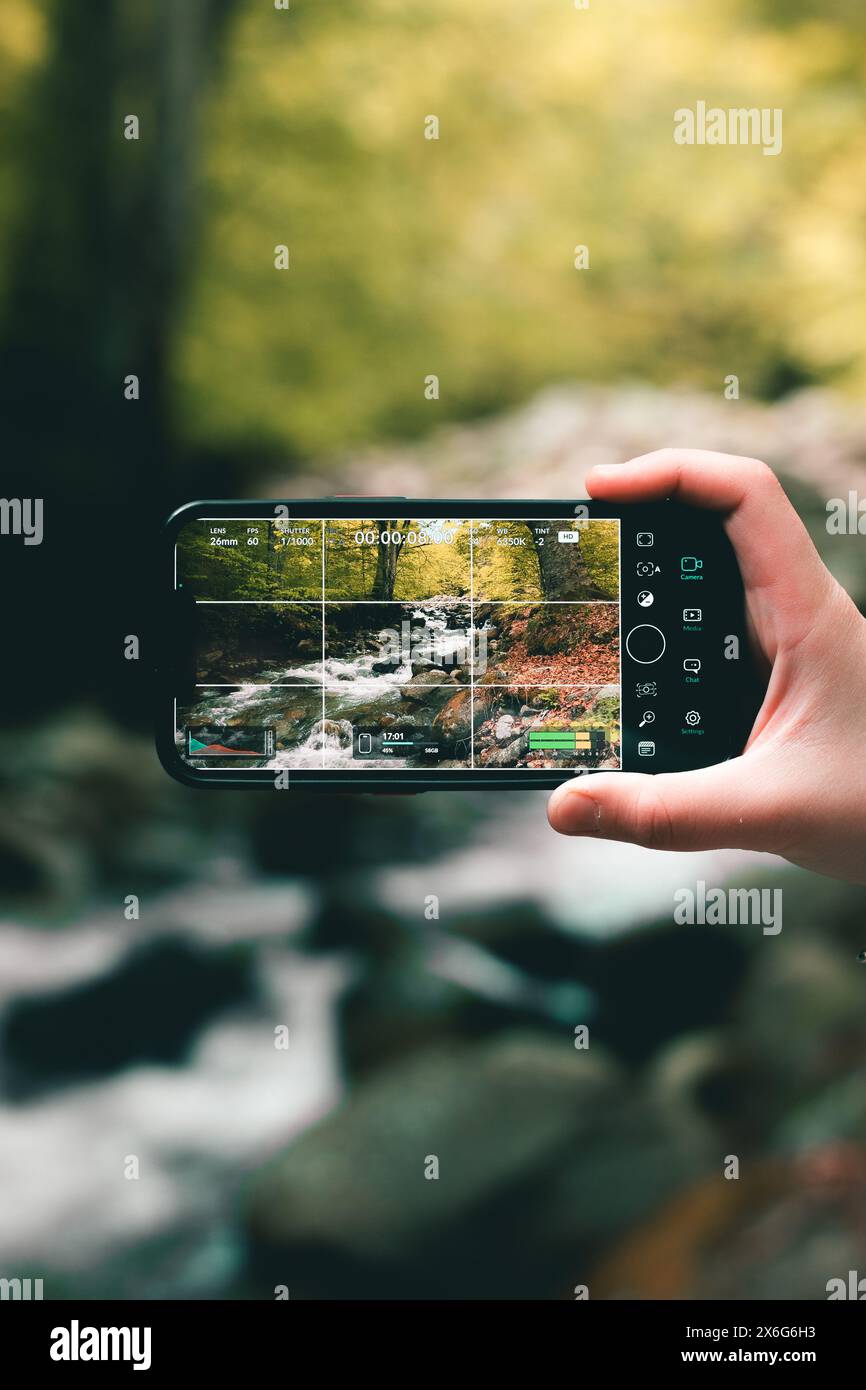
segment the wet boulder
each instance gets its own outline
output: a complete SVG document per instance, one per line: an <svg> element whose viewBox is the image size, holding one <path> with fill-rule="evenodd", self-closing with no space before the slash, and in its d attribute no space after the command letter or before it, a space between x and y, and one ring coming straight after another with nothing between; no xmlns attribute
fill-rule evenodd
<svg viewBox="0 0 866 1390"><path fill-rule="evenodd" d="M350 747L352 743L352 724L346 719L336 720L327 718L316 721L312 730L310 742L311 747L318 748L338 747L342 749Z"/></svg>
<svg viewBox="0 0 866 1390"><path fill-rule="evenodd" d="M443 739L447 745L452 746L459 742L470 738L472 725L472 702L470 689L464 688L451 696L433 721L433 733Z"/></svg>
<svg viewBox="0 0 866 1390"><path fill-rule="evenodd" d="M528 1034L515 1034L483 1044L442 1043L377 1072L337 1112L295 1142L253 1181L248 1209L251 1273L265 1282L280 1269L290 1268L298 1296L358 1297L465 1296L472 1286L501 1289L503 1277L517 1288L528 1276L516 1252L520 1237L513 1217L504 1224L490 1193L506 1204L509 1194L532 1191L544 1205L545 1177L553 1166L570 1164L599 1123L601 1106L615 1083L616 1072L600 1053L577 1060L567 1037L557 1042ZM510 1270L501 1269L502 1242L515 1246Z"/></svg>
<svg viewBox="0 0 866 1390"><path fill-rule="evenodd" d="M248 1260L246 1287L267 1289L291 1272L293 1297L368 1298L505 1298L561 1296L590 1270L593 1255L699 1173L708 1158L697 1136L674 1134L662 1113L640 1099L601 1047L576 1052L569 1027L558 1038L519 1027L488 1041L438 1043L377 1070L334 1114L299 1138L253 1180L247 1208Z"/></svg>
<svg viewBox="0 0 866 1390"><path fill-rule="evenodd" d="M515 765L529 752L529 739L527 733L523 732L503 746L494 748L482 755L483 766L488 767L510 767Z"/></svg>
<svg viewBox="0 0 866 1390"><path fill-rule="evenodd" d="M437 670L427 670L413 676L411 680L405 685L400 687L401 696L405 699L416 703L425 704L436 700L440 689L443 683L442 673Z"/></svg>

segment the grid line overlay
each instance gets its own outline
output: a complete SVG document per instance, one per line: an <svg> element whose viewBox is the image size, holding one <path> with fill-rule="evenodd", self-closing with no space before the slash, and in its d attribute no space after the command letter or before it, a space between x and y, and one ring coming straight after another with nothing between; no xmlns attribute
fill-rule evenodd
<svg viewBox="0 0 866 1390"><path fill-rule="evenodd" d="M548 599L523 595L506 598L484 598L475 595L475 572L476 528L480 520L513 524L551 522L558 518L552 517L465 518L462 523L469 528L469 582L468 683L448 681L424 687L429 690L470 691L469 762L463 771L541 772L550 772L552 767L535 767L516 764L492 768L475 760L477 637L475 626L475 604L482 604L487 608L601 608L614 606L618 608L617 673L615 678L604 680L575 679L565 680L539 673L530 680L485 682L485 690L530 692L534 690L553 689L565 692L582 691L588 695L605 690L616 691L620 745L622 736L622 615L621 607L622 549L621 524L617 518L598 518L616 524L617 546L617 599ZM403 608L428 602L426 597L383 599L327 597L327 574L328 526L332 520L352 521L356 518L198 517L195 522L219 521L263 522L270 526L282 520L320 524L321 570L318 596L314 598L242 599L195 599L196 606L319 606L321 614L321 664L319 681L246 681L241 678L233 682L196 681L195 690L253 688L264 692L275 688L310 692L321 690L321 771L339 771L333 763L329 766L324 727L327 717L328 688L325 668L327 659L327 606L377 606ZM361 675L345 686L354 686L361 696L371 689L377 678L372 675ZM422 771L426 774L441 770L435 765L392 765L395 771ZM418 517L416 524L423 526L451 519ZM177 589L177 542L174 547L174 582ZM465 595L453 595L454 605L467 603ZM177 703L174 699L174 725L177 732ZM363 771L365 762L359 761L351 766ZM591 704L585 717L592 719ZM357 518L358 525L370 525Z"/></svg>

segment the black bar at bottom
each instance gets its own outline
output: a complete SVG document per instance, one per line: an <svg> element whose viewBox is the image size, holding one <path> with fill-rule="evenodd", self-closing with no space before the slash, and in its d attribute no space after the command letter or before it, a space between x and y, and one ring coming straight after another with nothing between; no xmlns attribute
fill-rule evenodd
<svg viewBox="0 0 866 1390"><path fill-rule="evenodd" d="M402 1378L418 1370L427 1382L438 1355L446 1371L463 1360L451 1338L441 1336L450 1323L484 1358L487 1375L501 1355L514 1375L523 1356L529 1368L558 1351L573 1358L574 1367L662 1374L676 1367L760 1365L774 1369L794 1365L816 1368L826 1382L827 1372L856 1363L866 1327L863 1311L846 1300L821 1302L599 1302L577 1299L572 1303L425 1302L409 1301L393 1305L360 1299L349 1302L292 1300L290 1296L272 1301L189 1302L0 1302L0 1332L5 1366L15 1366L18 1380L31 1371L63 1378L134 1375L157 1381L180 1374L249 1375L250 1366L289 1377L313 1363L317 1373L331 1371L344 1355L353 1371L363 1371L368 1338L375 1337L377 1368L402 1366ZM407 1321L422 1342L417 1365L406 1349Z"/></svg>

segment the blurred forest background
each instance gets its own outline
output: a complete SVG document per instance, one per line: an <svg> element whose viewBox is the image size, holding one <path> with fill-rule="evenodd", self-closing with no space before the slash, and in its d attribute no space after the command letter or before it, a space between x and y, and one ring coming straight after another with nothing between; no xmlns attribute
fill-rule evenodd
<svg viewBox="0 0 866 1390"><path fill-rule="evenodd" d="M189 0L182 4L93 0L86 7L8 0L0 26L2 224L4 379L20 413L30 412L30 459L99 492L129 481L133 464L187 495L195 456L230 460L305 459L509 407L554 380L679 382L714 390L731 370L752 397L770 398L812 381L860 391L866 385L863 124L866 12L858 0L661 0L596 5L582 14L561 0L532 4L444 0L431 11L403 0L319 0L284 11L243 0ZM758 105L784 109L784 154L770 159L755 149L673 146L673 110L701 99L723 106ZM132 411L118 386L128 371L141 374L141 399ZM440 376L441 400L426 401L422 384L429 372ZM574 245L589 246L590 273L574 271ZM274 272L274 245L289 246L291 270ZM124 140L125 114L140 116L141 140ZM68 428L62 465L54 431L61 410ZM426 115L439 116L440 140L424 139Z"/></svg>
<svg viewBox="0 0 866 1390"><path fill-rule="evenodd" d="M554 839L538 793L392 798L202 795L170 783L156 763L150 734L155 535L170 509L194 497L359 493L579 496L587 465L675 442L761 455L778 469L828 563L864 605L863 537L826 535L825 499L866 487L866 8L857 0L595 0L582 12L565 0L296 1L284 12L265 0L4 0L0 20L0 461L3 496L45 497L45 543L0 545L6 668L0 698L0 1275L45 1277L46 1296L272 1298L275 1285L318 1296L565 1297L587 1282L594 1296L823 1297L827 1279L866 1267L866 1032L863 1022L864 893L759 857L729 853L682 857ZM784 932L672 925L672 892L695 880L786 887ZM782 108L784 151L675 146L672 112L695 103ZM142 661L123 660L127 633L142 635ZM728 1153L741 1156L740 1182L721 1178ZM591 1025L590 1049L574 1048L574 1027ZM140 139L123 138L127 115L139 116ZM440 1181L423 1177L429 1155L440 1158Z"/></svg>

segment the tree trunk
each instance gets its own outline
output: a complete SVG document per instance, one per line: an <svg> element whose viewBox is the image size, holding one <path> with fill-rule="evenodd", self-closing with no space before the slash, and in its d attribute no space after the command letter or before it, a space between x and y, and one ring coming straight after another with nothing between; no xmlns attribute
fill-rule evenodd
<svg viewBox="0 0 866 1390"><path fill-rule="evenodd" d="M399 521L386 521L378 520L376 524L379 530L376 573L371 597L375 600L389 601L393 600L399 554L404 543L401 539L398 543L390 538L401 525ZM389 542L383 540L383 533L389 533Z"/></svg>
<svg viewBox="0 0 866 1390"><path fill-rule="evenodd" d="M529 524L539 568L539 576L543 599L548 600L585 600L605 597L604 592L589 580L580 545L562 544L557 541L555 532L551 530L544 534L544 527L540 524Z"/></svg>
<svg viewBox="0 0 866 1390"><path fill-rule="evenodd" d="M77 697L115 703L127 725L150 699L145 680L117 680L116 633L145 633L155 620L151 556L154 530L171 508L200 490L186 477L170 406L170 343L186 259L198 246L191 234L190 171L194 161L195 118L223 31L239 0L163 0L147 6L132 0L47 1L42 5L51 49L28 94L27 150L20 158L18 210L10 236L8 283L0 329L0 448L5 496L43 497L47 517L61 517L57 533L76 537L75 565L63 543L39 546L39 563L27 564L27 605L6 605L4 637L21 670L38 670L46 623L51 627L58 668L78 671ZM22 682L20 693L29 715L60 698L52 683ZM14 592L13 547L0 545L0 593ZM124 139L125 115L140 117L139 141ZM127 377L138 377L139 397L126 398ZM216 493L232 484L212 481Z"/></svg>
<svg viewBox="0 0 866 1390"><path fill-rule="evenodd" d="M86 5L54 0L45 10L53 44L44 69L34 80L29 160L17 223L11 235L9 293L0 334L0 380L9 399L2 416L10 457L38 476L40 492L62 503L88 500L127 505L140 498L158 514L187 491L175 481L178 459L169 403L170 347L180 285L191 248L197 113L226 26L239 0L164 0L147 7L130 0L92 0ZM141 120L139 141L124 139L123 118L129 112ZM140 397L132 402L123 395L127 375L138 376Z"/></svg>

